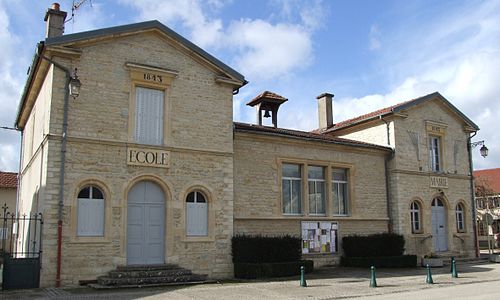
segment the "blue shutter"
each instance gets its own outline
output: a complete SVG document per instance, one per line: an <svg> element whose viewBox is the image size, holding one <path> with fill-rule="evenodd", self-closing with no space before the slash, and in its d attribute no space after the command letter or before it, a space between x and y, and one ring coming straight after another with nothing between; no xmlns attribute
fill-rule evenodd
<svg viewBox="0 0 500 300"><path fill-rule="evenodd" d="M205 201L205 203L187 203L187 220L186 224L187 228L187 236L206 236L208 233L208 205Z"/></svg>
<svg viewBox="0 0 500 300"><path fill-rule="evenodd" d="M157 145L163 144L163 119L164 91L146 88L138 87L136 89L136 114L135 137L138 143Z"/></svg>
<svg viewBox="0 0 500 300"><path fill-rule="evenodd" d="M78 208L77 231L77 236L104 236L104 199L78 199Z"/></svg>

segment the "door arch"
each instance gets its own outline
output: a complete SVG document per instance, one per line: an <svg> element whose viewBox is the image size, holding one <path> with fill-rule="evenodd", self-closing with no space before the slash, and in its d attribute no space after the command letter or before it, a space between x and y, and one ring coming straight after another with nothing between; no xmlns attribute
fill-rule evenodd
<svg viewBox="0 0 500 300"><path fill-rule="evenodd" d="M127 265L142 265L161 264L165 263L165 195L162 189L155 183L151 181L140 181L133 186L129 191L127 197Z"/></svg>
<svg viewBox="0 0 500 300"><path fill-rule="evenodd" d="M431 207L432 219L432 237L434 246L434 250L437 252L447 251L448 249L447 227L446 216L445 211L446 213L445 207L443 201L439 198L433 198Z"/></svg>

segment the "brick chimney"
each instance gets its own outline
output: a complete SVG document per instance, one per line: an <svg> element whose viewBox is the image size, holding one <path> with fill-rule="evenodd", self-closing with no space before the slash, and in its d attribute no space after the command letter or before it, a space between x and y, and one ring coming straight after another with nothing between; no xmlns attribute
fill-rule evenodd
<svg viewBox="0 0 500 300"><path fill-rule="evenodd" d="M48 8L44 18L44 20L46 23L46 38L50 38L55 37L62 36L64 32L64 22L66 18L67 14L66 12L60 10L60 6L59 3L53 3L50 8Z"/></svg>
<svg viewBox="0 0 500 300"><path fill-rule="evenodd" d="M332 102L334 95L329 93L324 93L316 97L318 101L318 112L319 128L320 130L324 130L333 126L333 121Z"/></svg>

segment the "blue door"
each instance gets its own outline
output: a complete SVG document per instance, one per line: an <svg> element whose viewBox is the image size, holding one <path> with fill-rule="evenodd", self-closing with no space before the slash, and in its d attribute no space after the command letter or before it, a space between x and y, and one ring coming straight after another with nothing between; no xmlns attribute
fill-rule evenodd
<svg viewBox="0 0 500 300"><path fill-rule="evenodd" d="M447 251L448 249L447 233L446 222L445 208L442 201L436 198L432 203L432 234L434 246L434 250L437 252Z"/></svg>

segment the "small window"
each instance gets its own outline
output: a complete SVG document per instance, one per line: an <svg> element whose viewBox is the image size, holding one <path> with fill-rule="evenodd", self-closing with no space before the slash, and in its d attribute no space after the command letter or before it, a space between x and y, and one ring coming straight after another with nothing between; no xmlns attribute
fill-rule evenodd
<svg viewBox="0 0 500 300"><path fill-rule="evenodd" d="M308 169L309 206L309 214L316 214L325 215L326 197L325 176L325 168L317 166L309 166Z"/></svg>
<svg viewBox="0 0 500 300"><path fill-rule="evenodd" d="M348 215L348 205L349 201L348 188L348 178L346 169L333 169L332 174L333 182L332 180L333 190L333 211L334 215Z"/></svg>
<svg viewBox="0 0 500 300"><path fill-rule="evenodd" d="M136 107L135 130L135 138L137 143L153 145L163 145L163 127L164 93L165 91L141 87L136 87Z"/></svg>
<svg viewBox="0 0 500 300"><path fill-rule="evenodd" d="M431 169L434 172L441 172L443 168L442 166L441 157L441 141L440 137L431 136L429 139L429 155L430 159Z"/></svg>
<svg viewBox="0 0 500 300"><path fill-rule="evenodd" d="M97 186L88 186L83 188L82 188L78 194L77 203L77 236L104 236L104 198L103 193Z"/></svg>
<svg viewBox="0 0 500 300"><path fill-rule="evenodd" d="M457 204L455 212L456 216L456 222L457 232L465 232L464 213L464 209L462 204Z"/></svg>
<svg viewBox="0 0 500 300"><path fill-rule="evenodd" d="M301 174L301 166L296 164L283 164L282 169L282 206L284 214L301 214L302 210L301 205L301 199L302 191L301 187L302 183Z"/></svg>
<svg viewBox="0 0 500 300"><path fill-rule="evenodd" d="M208 236L208 204L205 196L202 192L198 191L194 191L189 193L186 199L186 234L189 236Z"/></svg>
<svg viewBox="0 0 500 300"><path fill-rule="evenodd" d="M417 201L413 201L411 204L410 209L411 223L412 233L420 233L422 232L421 223L421 211L419 203Z"/></svg>

